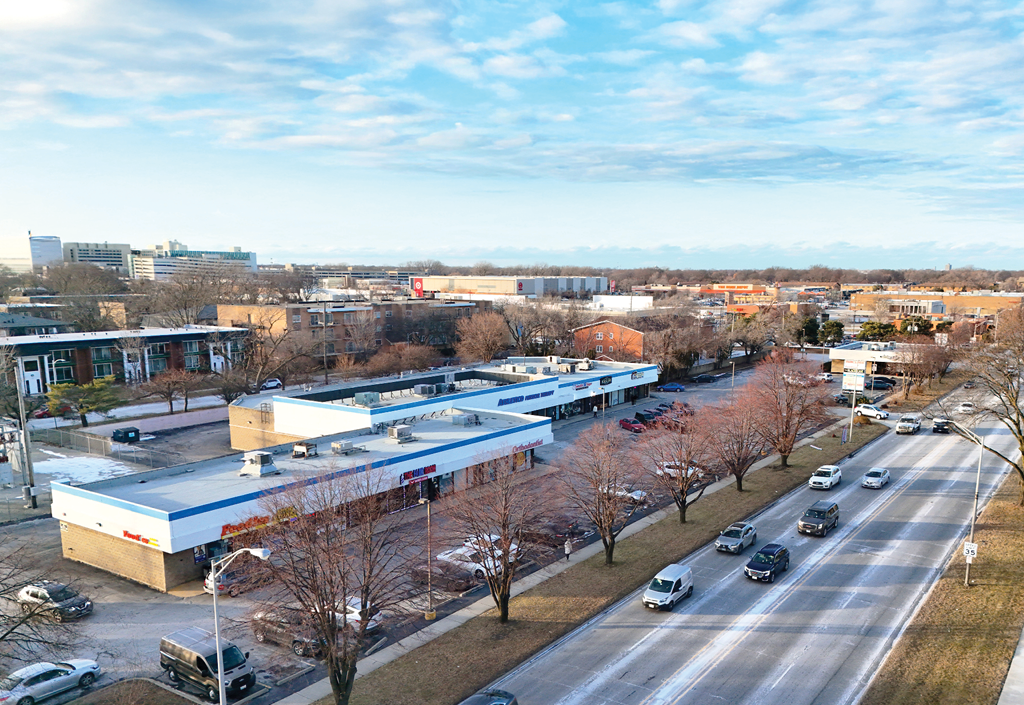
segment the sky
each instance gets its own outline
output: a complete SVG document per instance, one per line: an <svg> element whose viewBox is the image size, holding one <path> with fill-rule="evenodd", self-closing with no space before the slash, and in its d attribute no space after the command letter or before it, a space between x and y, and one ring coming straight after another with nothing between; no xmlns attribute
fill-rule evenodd
<svg viewBox="0 0 1024 705"><path fill-rule="evenodd" d="M194 248L255 250L260 263L402 264L427 258L455 264L705 267L829 266L872 268L967 266L1024 270L1024 3L981 0L754 0L615 2L353 0L290 2L116 2L105 0L0 0L0 248L32 233L83 242L128 242L138 248L173 238Z"/></svg>

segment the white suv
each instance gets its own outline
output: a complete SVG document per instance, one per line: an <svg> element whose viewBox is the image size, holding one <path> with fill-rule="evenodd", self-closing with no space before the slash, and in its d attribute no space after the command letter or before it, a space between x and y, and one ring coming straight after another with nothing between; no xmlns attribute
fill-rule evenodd
<svg viewBox="0 0 1024 705"><path fill-rule="evenodd" d="M921 429L921 422L920 417L911 414L911 415L902 415L896 425L896 434L915 434Z"/></svg>
<svg viewBox="0 0 1024 705"><path fill-rule="evenodd" d="M838 466L832 465L826 465L818 468L810 478L808 484L811 489L823 489L827 490L840 484L842 480L841 470Z"/></svg>
<svg viewBox="0 0 1024 705"><path fill-rule="evenodd" d="M855 415L871 417L878 419L889 419L889 412L883 410L873 405L867 404L857 405L855 409Z"/></svg>

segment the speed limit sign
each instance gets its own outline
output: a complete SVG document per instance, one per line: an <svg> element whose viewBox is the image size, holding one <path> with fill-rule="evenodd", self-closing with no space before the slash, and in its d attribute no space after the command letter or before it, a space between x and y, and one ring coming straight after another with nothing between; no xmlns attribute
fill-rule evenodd
<svg viewBox="0 0 1024 705"><path fill-rule="evenodd" d="M965 542L963 551L963 555L967 558L967 562L971 562L973 558L977 556L978 544L975 543Z"/></svg>

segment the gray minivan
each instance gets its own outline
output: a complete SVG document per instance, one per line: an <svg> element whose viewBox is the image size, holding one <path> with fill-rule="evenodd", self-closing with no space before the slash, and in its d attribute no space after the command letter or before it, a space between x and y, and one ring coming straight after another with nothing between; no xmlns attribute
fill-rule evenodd
<svg viewBox="0 0 1024 705"><path fill-rule="evenodd" d="M678 601L691 595L693 591L692 571L689 566L684 566L677 564L671 564L658 573L642 595L642 601L645 607L656 609L672 609Z"/></svg>
<svg viewBox="0 0 1024 705"><path fill-rule="evenodd" d="M214 634L200 627L186 627L162 638L160 644L160 666L167 671L169 680L174 683L185 681L201 688L212 702L220 700L217 677L217 653ZM248 653L244 654L232 642L221 639L221 648L223 656L225 690L230 694L244 695L251 692L256 681L254 669L247 663Z"/></svg>

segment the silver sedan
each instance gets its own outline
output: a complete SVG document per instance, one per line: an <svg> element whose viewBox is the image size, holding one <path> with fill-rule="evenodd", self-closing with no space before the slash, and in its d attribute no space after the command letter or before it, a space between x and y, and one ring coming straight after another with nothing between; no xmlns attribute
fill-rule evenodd
<svg viewBox="0 0 1024 705"><path fill-rule="evenodd" d="M862 487L869 488L880 489L890 481L890 475L888 470L883 468L871 468L864 476L862 482Z"/></svg>

